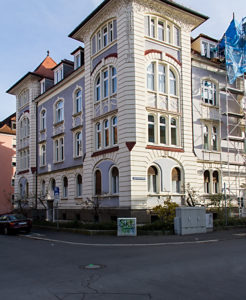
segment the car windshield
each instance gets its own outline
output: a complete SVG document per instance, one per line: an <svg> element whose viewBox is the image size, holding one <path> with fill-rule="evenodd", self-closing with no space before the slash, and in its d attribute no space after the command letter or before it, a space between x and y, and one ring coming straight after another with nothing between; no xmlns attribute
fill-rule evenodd
<svg viewBox="0 0 246 300"><path fill-rule="evenodd" d="M15 214L17 215L10 215L9 218L10 221L21 220L26 219L23 215L19 214Z"/></svg>

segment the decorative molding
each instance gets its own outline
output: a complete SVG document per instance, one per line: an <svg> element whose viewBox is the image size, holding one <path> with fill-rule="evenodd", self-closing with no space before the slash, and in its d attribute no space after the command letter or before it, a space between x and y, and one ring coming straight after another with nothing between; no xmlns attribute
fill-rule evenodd
<svg viewBox="0 0 246 300"><path fill-rule="evenodd" d="M95 152L90 156L93 157L99 156L101 155L110 153L115 152L119 150L119 147L118 146L111 148L102 150L100 151Z"/></svg>
<svg viewBox="0 0 246 300"><path fill-rule="evenodd" d="M110 54L104 58L106 60L111 57L118 58L118 54L117 53L114 53Z"/></svg>
<svg viewBox="0 0 246 300"><path fill-rule="evenodd" d="M184 150L185 149L177 148L167 147L159 146L155 146L150 145L146 146L146 149L155 150L171 151L172 152L182 152L183 154Z"/></svg>
<svg viewBox="0 0 246 300"><path fill-rule="evenodd" d="M20 175L24 174L29 173L29 169L21 171L20 172L19 170L18 175Z"/></svg>
<svg viewBox="0 0 246 300"><path fill-rule="evenodd" d="M31 167L31 171L33 175L37 170L37 168L35 167Z"/></svg>
<svg viewBox="0 0 246 300"><path fill-rule="evenodd" d="M150 50L145 50L144 54L145 56L151 53L155 53L162 54L162 51L154 49L148 49Z"/></svg>
<svg viewBox="0 0 246 300"><path fill-rule="evenodd" d="M182 66L182 63L174 57L168 53L165 53L166 56L172 59L178 64L181 66Z"/></svg>
<svg viewBox="0 0 246 300"><path fill-rule="evenodd" d="M136 142L126 142L126 145L129 151L131 152L134 147L136 144Z"/></svg>

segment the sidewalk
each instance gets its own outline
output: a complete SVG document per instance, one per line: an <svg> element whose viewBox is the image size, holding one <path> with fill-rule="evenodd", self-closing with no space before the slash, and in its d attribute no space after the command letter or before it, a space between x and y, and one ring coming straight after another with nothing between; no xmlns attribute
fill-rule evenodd
<svg viewBox="0 0 246 300"><path fill-rule="evenodd" d="M41 229L34 228L31 234L26 236L27 238L50 241L51 242L58 242L75 244L79 245L98 246L139 246L143 246L174 245L190 243L200 243L217 242L225 240L246 239L246 226L245 228L241 228L217 231L212 232L203 234L198 234L182 236L171 235L153 236L122 237L112 236L91 236L69 232L65 232L61 231Z"/></svg>

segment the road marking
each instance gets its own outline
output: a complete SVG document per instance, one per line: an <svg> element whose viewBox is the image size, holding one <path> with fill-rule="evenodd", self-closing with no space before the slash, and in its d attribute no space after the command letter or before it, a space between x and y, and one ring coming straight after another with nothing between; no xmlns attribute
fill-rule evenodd
<svg viewBox="0 0 246 300"><path fill-rule="evenodd" d="M54 243L58 243L71 245L84 246L103 247L132 247L161 246L178 245L195 244L199 244L214 243L219 241L218 239L210 240L197 241L179 242L171 242L161 243L135 244L105 244L97 243L99 244L87 243L83 243L66 241L53 239L45 238L34 236L22 235L23 237L31 239L45 241Z"/></svg>
<svg viewBox="0 0 246 300"><path fill-rule="evenodd" d="M246 233L239 233L237 234L232 234L235 236L239 236L243 237L246 236Z"/></svg>

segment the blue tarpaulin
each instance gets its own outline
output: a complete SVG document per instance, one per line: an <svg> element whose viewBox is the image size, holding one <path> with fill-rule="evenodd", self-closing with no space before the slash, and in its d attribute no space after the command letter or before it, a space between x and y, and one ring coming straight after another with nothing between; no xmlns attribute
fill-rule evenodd
<svg viewBox="0 0 246 300"><path fill-rule="evenodd" d="M225 55L227 72L228 74L229 81L232 85L236 79L238 77L242 75L246 72L246 18L243 18L242 23L238 24L233 17L233 19L228 28L220 42L218 46L219 52L224 51Z"/></svg>

